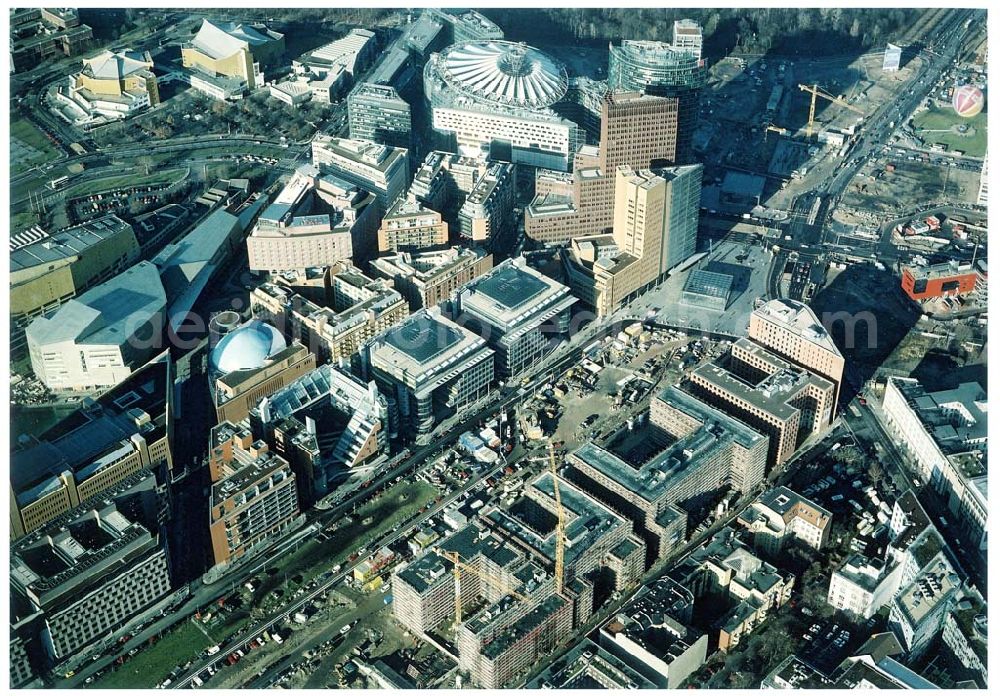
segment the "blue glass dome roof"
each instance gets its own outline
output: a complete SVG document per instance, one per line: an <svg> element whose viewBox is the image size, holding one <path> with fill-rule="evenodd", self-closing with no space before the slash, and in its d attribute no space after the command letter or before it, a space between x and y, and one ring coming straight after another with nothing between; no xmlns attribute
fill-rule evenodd
<svg viewBox="0 0 1000 696"><path fill-rule="evenodd" d="M248 370L260 368L274 355L287 347L285 339L277 329L259 320L254 320L224 336L213 349L210 356L210 366L214 372L226 374L240 370Z"/></svg>

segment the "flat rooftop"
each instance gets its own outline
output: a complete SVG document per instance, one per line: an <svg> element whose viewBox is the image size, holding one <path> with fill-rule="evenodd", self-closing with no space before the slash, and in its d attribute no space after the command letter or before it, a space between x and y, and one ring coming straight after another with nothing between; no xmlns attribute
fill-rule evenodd
<svg viewBox="0 0 1000 696"><path fill-rule="evenodd" d="M524 686L529 689L605 689L609 683L618 689L655 689L656 685L616 656L585 637L564 655L553 662L534 679Z"/></svg>
<svg viewBox="0 0 1000 696"><path fill-rule="evenodd" d="M106 215L72 227L61 230L36 242L12 250L10 256L10 269L12 273L84 254L87 250L108 239L120 234L132 232L132 226L114 215Z"/></svg>
<svg viewBox="0 0 1000 696"><path fill-rule="evenodd" d="M788 299L773 299L754 310L754 314L772 323L782 326L802 338L822 347L828 351L842 357L840 352L830 335L811 309L803 303Z"/></svg>
<svg viewBox="0 0 1000 696"><path fill-rule="evenodd" d="M671 386L664 389L653 398L705 424L712 422L719 423L723 429L732 435L734 442L746 449L750 449L767 437L745 423L712 406L675 386Z"/></svg>

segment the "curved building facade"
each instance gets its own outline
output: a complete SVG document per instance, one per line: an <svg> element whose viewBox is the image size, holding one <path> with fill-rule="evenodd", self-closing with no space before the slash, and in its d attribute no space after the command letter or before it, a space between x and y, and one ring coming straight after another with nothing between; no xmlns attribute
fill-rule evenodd
<svg viewBox="0 0 1000 696"><path fill-rule="evenodd" d="M499 158L530 165L563 170L568 169L578 143L578 129L576 124L559 116L551 107L565 97L569 84L565 67L538 49L518 43L489 40L459 43L431 56L424 69L424 88L432 113L433 127L437 132L452 138L455 146L466 152L489 151Z"/></svg>

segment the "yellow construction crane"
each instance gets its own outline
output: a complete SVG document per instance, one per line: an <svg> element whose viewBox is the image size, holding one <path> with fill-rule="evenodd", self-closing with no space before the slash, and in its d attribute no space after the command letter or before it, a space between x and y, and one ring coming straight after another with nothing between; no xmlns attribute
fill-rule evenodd
<svg viewBox="0 0 1000 696"><path fill-rule="evenodd" d="M555 556L555 588L557 594L562 594L564 585L564 552L565 534L564 525L564 511L561 502L561 497L558 483L557 470L553 448L551 443L549 447L550 459L550 464L557 515L556 543Z"/></svg>
<svg viewBox="0 0 1000 696"><path fill-rule="evenodd" d="M837 105L859 114L864 115L863 110L850 104L842 97L836 97L829 94L820 89L815 84L811 86L802 84L798 84L799 90L811 93L811 99L809 115L809 119L807 125L807 137L811 138L813 129L817 96L821 97Z"/></svg>
<svg viewBox="0 0 1000 696"><path fill-rule="evenodd" d="M765 126L764 139L766 143L768 132L774 132L780 135L787 135L789 131L785 128L779 127L772 124L768 124Z"/></svg>
<svg viewBox="0 0 1000 696"><path fill-rule="evenodd" d="M434 551L439 555L448 559L453 565L453 574L455 581L455 606L456 624L461 623L462 619L461 580L461 572L464 571L476 575L484 582L522 601L527 601L526 597L506 586L506 584L480 572L477 568L463 562L458 552L444 551L435 547Z"/></svg>

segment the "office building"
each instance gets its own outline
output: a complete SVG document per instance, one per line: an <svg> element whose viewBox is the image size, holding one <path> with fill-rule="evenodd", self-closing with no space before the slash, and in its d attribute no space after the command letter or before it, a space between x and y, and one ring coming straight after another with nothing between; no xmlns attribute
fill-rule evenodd
<svg viewBox="0 0 1000 696"><path fill-rule="evenodd" d="M765 348L742 338L732 344L728 355L721 363L704 365L691 372L689 386L695 395L750 425L770 438L768 461L770 470L783 464L806 438L825 429L830 421L835 387L832 382L814 373L791 364Z"/></svg>
<svg viewBox="0 0 1000 696"><path fill-rule="evenodd" d="M614 654L585 637L565 654L565 658L547 666L544 670L525 685L527 689L595 689L599 688L620 690L629 689L657 689L655 684Z"/></svg>
<svg viewBox="0 0 1000 696"><path fill-rule="evenodd" d="M448 244L448 224L443 221L440 213L426 207L410 195L398 198L383 218L381 226L378 231L378 250L380 254L404 251L417 251L425 248L442 246Z"/></svg>
<svg viewBox="0 0 1000 696"><path fill-rule="evenodd" d="M628 463L616 453L590 442L569 454L570 477L586 491L610 505L633 522L636 534L644 539L648 550L646 565L666 557L686 539L689 526L694 527L700 520L688 520L688 514L698 512L710 501L730 489L745 493L754 489L763 478L767 452L767 437L675 387L668 387L651 401L647 438L655 444L647 459L635 464Z"/></svg>
<svg viewBox="0 0 1000 696"><path fill-rule="evenodd" d="M902 47L895 45L891 43L887 43L884 53L882 69L883 72L898 72L901 63L902 53Z"/></svg>
<svg viewBox="0 0 1000 696"><path fill-rule="evenodd" d="M916 379L888 377L882 407L886 429L907 454L917 478L940 494L949 510L959 522L960 529L980 554L985 554L988 511L987 492L987 394L977 382L961 383L953 389L929 393Z"/></svg>
<svg viewBox="0 0 1000 696"><path fill-rule="evenodd" d="M641 589L634 598L600 628L600 645L652 683L654 689L676 689L706 661L709 636L689 626L694 599L691 592L669 578L664 577Z"/></svg>
<svg viewBox="0 0 1000 696"><path fill-rule="evenodd" d="M805 304L789 299L778 299L765 302L751 313L748 331L748 338L786 359L831 381L835 386L833 409L830 414L831 420L835 417L837 404L843 380L844 358L829 333L812 310Z"/></svg>
<svg viewBox="0 0 1000 696"><path fill-rule="evenodd" d="M264 68L274 68L285 51L285 37L261 24L250 25L232 22L215 22L205 19L196 35L181 47L182 66L190 71L192 86L216 98L231 98L262 87L265 83Z"/></svg>
<svg viewBox="0 0 1000 696"><path fill-rule="evenodd" d="M385 212L398 197L406 191L410 181L407 149L369 142L334 137L319 133L312 141L312 163L325 173L330 173L376 196L380 211Z"/></svg>
<svg viewBox="0 0 1000 696"><path fill-rule="evenodd" d="M468 41L501 40L505 37L501 28L482 14L474 10L446 8L442 9L432 9L424 10L428 16L443 25L446 31L444 36L446 44L462 43Z"/></svg>
<svg viewBox="0 0 1000 696"><path fill-rule="evenodd" d="M600 141L602 106L608 91L607 81L600 81L584 76L571 76L566 94L563 99L552 107L558 114L580 125L580 144L597 145ZM537 174L542 175L541 171Z"/></svg>
<svg viewBox="0 0 1000 696"><path fill-rule="evenodd" d="M700 164L656 170L632 170L624 166L617 170L613 211L614 215L612 234L573 237L570 249L563 254L564 268L571 287L580 299L594 308L599 317L611 314L625 303L662 282L671 269L693 255L696 245L702 169Z"/></svg>
<svg viewBox="0 0 1000 696"><path fill-rule="evenodd" d="M30 7L9 10L10 48L10 72L21 72L30 70L48 60L81 55L93 46L93 33L91 27L80 22L77 9L71 8L47 8Z"/></svg>
<svg viewBox="0 0 1000 696"><path fill-rule="evenodd" d="M777 486L763 493L737 517L737 522L750 530L754 537L755 548L775 557L788 539L793 539L812 549L821 550L828 540L832 523L832 514L812 501L784 486Z"/></svg>
<svg viewBox="0 0 1000 696"><path fill-rule="evenodd" d="M826 601L831 607L858 619L869 619L892 599L899 588L902 565L891 566L882 558L876 557L872 558L859 554L854 554L846 559L842 566L832 573Z"/></svg>
<svg viewBox="0 0 1000 696"><path fill-rule="evenodd" d="M349 263L341 263L330 267L326 275L326 284L323 302L315 302L283 284L266 282L251 291L251 308L255 316L279 328L279 333L306 346L316 357L318 363L335 362L349 358L360 350L369 340L403 321L409 314L406 301L387 281L370 279Z"/></svg>
<svg viewBox="0 0 1000 696"><path fill-rule="evenodd" d="M442 316L440 310L433 308L418 311L398 325L375 338L362 352L362 364L394 405L400 425L400 431L420 435L430 433L437 422L487 395L494 379L494 354L483 339Z"/></svg>
<svg viewBox="0 0 1000 696"><path fill-rule="evenodd" d="M288 462L271 451L265 442L253 439L247 427L224 422L212 428L209 469L212 482L211 491L209 528L215 565L228 565L253 553L256 549L286 532L295 524L301 521L295 477Z"/></svg>
<svg viewBox="0 0 1000 696"><path fill-rule="evenodd" d="M222 337L210 356L210 364L213 369L212 393L217 422L228 421L234 423L242 421L264 396L268 396L317 366L315 356L296 340L286 346L283 337L271 327L258 321L250 321L229 331Z"/></svg>
<svg viewBox="0 0 1000 696"><path fill-rule="evenodd" d="M736 647L772 613L790 599L795 580L794 576L763 561L753 554L737 536L734 529L727 527L715 534L710 541L690 554L682 563L671 572L670 576L692 592L696 600L707 597L721 602L724 608L719 624L718 643L719 650L725 653Z"/></svg>
<svg viewBox="0 0 1000 696"><path fill-rule="evenodd" d="M700 59L701 57L703 45L703 34L701 25L695 21L690 19L682 19L674 21L671 45L675 49L688 51Z"/></svg>
<svg viewBox="0 0 1000 696"><path fill-rule="evenodd" d="M56 232L50 235L46 234L36 241L12 249L10 256L10 312L13 318L31 317L56 309L64 302L126 270L139 260L140 247L132 226L115 215L106 215Z"/></svg>
<svg viewBox="0 0 1000 696"><path fill-rule="evenodd" d="M516 196L515 166L507 162L488 162L482 175L478 177L462 204L458 214L459 232L464 241L492 249L504 249L512 246L516 223L513 217L513 212Z"/></svg>
<svg viewBox="0 0 1000 696"><path fill-rule="evenodd" d="M540 658L554 650L572 629L572 603L559 595L552 595L540 603L503 633L485 646L482 651L479 668L474 675L476 683L487 689L496 689L511 685L515 677L521 676Z"/></svg>
<svg viewBox="0 0 1000 696"><path fill-rule="evenodd" d="M337 176L321 173L316 166L304 165L298 168L275 199L261 214L247 242L250 270L277 273L288 271L304 272L307 268L328 266L354 258L363 259L371 255L378 218L374 195Z"/></svg>
<svg viewBox="0 0 1000 696"><path fill-rule="evenodd" d="M959 297L970 294L975 290L981 274L979 270L970 263L960 263L955 260L929 266L904 266L902 270L901 285L904 291L913 301L920 302L946 297Z"/></svg>
<svg viewBox="0 0 1000 696"><path fill-rule="evenodd" d="M42 526L79 505L95 497L141 470L156 470L163 466L172 467L170 444L173 432L173 366L166 352L96 400L86 399L82 408L46 432L42 439L22 439L10 455L11 497L10 517L12 538L17 538Z"/></svg>
<svg viewBox="0 0 1000 696"><path fill-rule="evenodd" d="M50 317L36 317L26 329L26 340L34 374L51 390L97 391L117 384L163 349L162 334L166 318L167 297L156 265L143 261L62 305Z"/></svg>
<svg viewBox="0 0 1000 696"><path fill-rule="evenodd" d="M531 366L535 365L559 342L565 339L569 329L570 309L576 300L570 294L568 288L544 275L527 265L523 256L505 261L462 287L455 296L454 311L466 326L485 338L495 353L495 365L498 376L507 379L515 377Z"/></svg>
<svg viewBox="0 0 1000 696"><path fill-rule="evenodd" d="M623 40L620 45L609 44L608 86L611 91L636 92L670 98L675 102L677 110L675 138L676 149L674 163L688 163L692 156L691 146L694 132L697 125L701 90L707 81L707 62L700 57L700 30L693 32L690 26L674 24L675 39L681 39L681 45L652 41Z"/></svg>
<svg viewBox="0 0 1000 696"><path fill-rule="evenodd" d="M451 247L440 251L401 252L373 260L370 265L370 271L374 277L391 280L397 291L408 301L411 311L433 307L450 298L462 286L487 272L493 267L491 255L480 249L471 249L464 247Z"/></svg>
<svg viewBox="0 0 1000 696"><path fill-rule="evenodd" d="M116 52L104 51L95 57L83 60L83 70L69 77L69 97L94 120L101 118L110 119L122 119L133 115L146 108L158 105L160 101L156 77L153 72L153 61L149 52L142 53L127 51Z"/></svg>
<svg viewBox="0 0 1000 696"><path fill-rule="evenodd" d="M332 491L338 481L357 469L372 465L388 453L390 437L396 435L389 430L388 402L378 391L373 382L364 383L342 369L331 365L321 365L258 403L249 416L254 439L263 439L273 450L288 461L297 477L300 504L304 507Z"/></svg>
<svg viewBox="0 0 1000 696"><path fill-rule="evenodd" d="M43 658L49 665L63 661L93 643L125 628L132 619L164 598L171 591L169 563L164 541L159 536L157 523L144 514L143 504L112 500L77 508L12 544L10 569L12 624L34 617L35 645L45 650Z"/></svg>
<svg viewBox="0 0 1000 696"><path fill-rule="evenodd" d="M348 96L348 121L350 138L354 140L369 141L409 151L414 151L413 126L413 118L410 104L401 96L394 86L365 82L357 85Z"/></svg>
<svg viewBox="0 0 1000 696"><path fill-rule="evenodd" d="M484 154L517 164L565 170L570 166L580 138L576 123L560 117L550 107L564 97L568 88L568 78L564 66L537 49L505 41L487 40L455 44L431 56L424 67L424 92L432 111L432 125L451 148L465 154Z"/></svg>
<svg viewBox="0 0 1000 696"><path fill-rule="evenodd" d="M903 587L890 604L889 627L911 658L919 657L939 634L949 613L962 595L961 581L942 551L933 560L923 568L914 580Z"/></svg>

